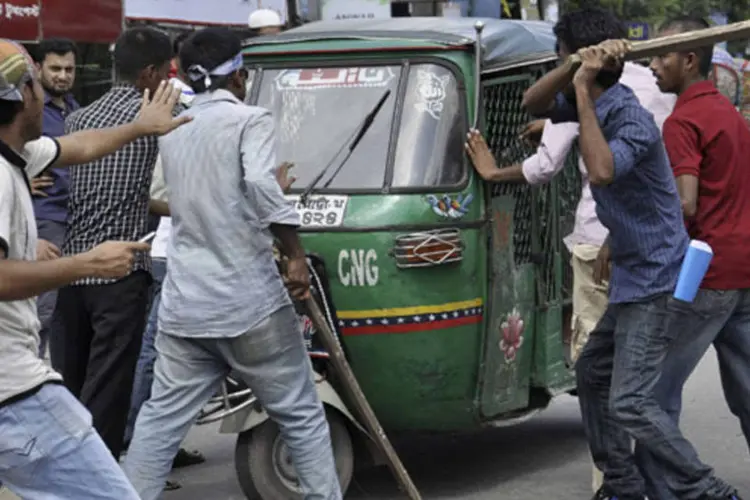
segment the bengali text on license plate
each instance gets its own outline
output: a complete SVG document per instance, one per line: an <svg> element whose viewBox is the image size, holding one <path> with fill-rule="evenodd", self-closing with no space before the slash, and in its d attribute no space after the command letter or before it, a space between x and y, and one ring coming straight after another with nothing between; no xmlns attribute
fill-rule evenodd
<svg viewBox="0 0 750 500"><path fill-rule="evenodd" d="M307 227L334 227L342 225L349 198L348 196L332 195L314 195L308 197L305 204L302 203L299 196L289 196L288 199L293 202L301 218L302 226Z"/></svg>

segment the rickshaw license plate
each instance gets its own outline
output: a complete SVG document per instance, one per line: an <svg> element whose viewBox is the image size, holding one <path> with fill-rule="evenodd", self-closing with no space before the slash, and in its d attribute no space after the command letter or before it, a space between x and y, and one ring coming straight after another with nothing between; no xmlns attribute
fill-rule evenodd
<svg viewBox="0 0 750 500"><path fill-rule="evenodd" d="M343 222L346 208L349 200L349 196L335 195L314 195L308 197L304 206L300 200L300 196L287 196L287 199L293 202L301 218L302 227L334 227L341 226Z"/></svg>

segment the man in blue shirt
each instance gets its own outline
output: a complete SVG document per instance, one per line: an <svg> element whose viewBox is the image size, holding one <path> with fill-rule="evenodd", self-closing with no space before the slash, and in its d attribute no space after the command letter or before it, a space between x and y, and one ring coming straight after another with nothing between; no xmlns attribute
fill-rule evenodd
<svg viewBox="0 0 750 500"><path fill-rule="evenodd" d="M77 47L72 41L64 39L47 39L39 44L36 62L45 96L43 115L43 132L44 136L57 137L64 135L65 118L80 107L70 92L75 81L75 70ZM31 180L35 215L39 237L38 258L41 260L58 257L65 238L67 215L69 175L67 169L52 168L40 176ZM51 329L51 320L58 292L54 290L41 295L38 299L38 313L42 327L40 333L40 355L44 356Z"/></svg>
<svg viewBox="0 0 750 500"><path fill-rule="evenodd" d="M559 54L565 62L535 83L524 95L524 105L531 113L550 117L553 122L576 121L580 125L579 150L587 170L600 221L610 230L611 270L609 306L583 350L576 365L578 391L586 435L597 467L604 472L604 484L593 498L601 500L644 500L645 486L632 452L631 436L661 461L679 498L687 500L713 500L738 498L734 489L714 475L712 469L699 460L697 453L656 399L654 390L661 374L661 366L670 345L680 333L669 324L678 309L671 297L688 243L678 192L659 132L651 113L640 105L632 90L618 82L622 71L621 58L627 48L622 41L603 41L611 36L606 28L619 37L621 22L608 12L596 9L596 21L588 13L568 12L560 22L575 29L582 46L569 47L558 33ZM569 57L577 52L580 62Z"/></svg>

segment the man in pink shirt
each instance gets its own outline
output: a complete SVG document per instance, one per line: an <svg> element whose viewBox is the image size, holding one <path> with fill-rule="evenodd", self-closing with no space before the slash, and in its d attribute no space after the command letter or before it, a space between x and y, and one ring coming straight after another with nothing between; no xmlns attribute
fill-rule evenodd
<svg viewBox="0 0 750 500"><path fill-rule="evenodd" d="M564 242L570 253L573 275L571 360L575 363L590 334L598 323L608 304L608 286L604 280L607 274L606 270L596 268L597 257L608 235L608 230L599 222L584 163L579 157L578 165L582 176L582 193L577 207L573 232L564 238ZM479 175L487 182L525 182L532 185L549 183L563 168L579 133L579 123L567 122L554 124L547 120L538 120L527 125L521 137L539 142L537 152L522 163L499 168L494 157L485 140L478 131L472 130L468 136L466 149ZM642 105L653 113L657 125L660 129L674 107L676 96L662 93L657 86L655 77L648 68L634 63L625 63L620 82L632 89ZM595 467L593 478L593 489L598 491L602 481L601 474Z"/></svg>

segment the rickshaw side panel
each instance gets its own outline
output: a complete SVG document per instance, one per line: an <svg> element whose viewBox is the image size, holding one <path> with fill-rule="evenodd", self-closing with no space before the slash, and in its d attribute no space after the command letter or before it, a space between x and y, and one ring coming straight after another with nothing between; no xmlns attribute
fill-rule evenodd
<svg viewBox="0 0 750 500"><path fill-rule="evenodd" d="M491 197L491 270L490 281L488 329L485 340L485 351L480 398L480 406L483 417L490 418L500 414L527 407L529 400L529 380L533 357L533 341L534 323L534 290L530 285L534 279L533 268L528 265L517 267L513 258L513 235L515 231L513 217L516 207L512 196Z"/></svg>
<svg viewBox="0 0 750 500"><path fill-rule="evenodd" d="M561 250L561 242L568 216L562 212L560 193L557 179L547 185L535 187L522 184L500 184L489 187L492 225L491 258L494 268L490 298L491 308L481 395L481 412L486 419L529 405L531 389L539 388L552 394L574 387L574 381L565 361L562 323L564 301L562 281L567 264ZM523 92L533 83L542 68L519 68L511 73L486 79L482 84L484 111L484 132L501 168L521 161L535 153L534 149L517 139L519 129L531 119L521 108ZM533 405L546 404L545 400L534 400Z"/></svg>
<svg viewBox="0 0 750 500"><path fill-rule="evenodd" d="M486 284L486 229L476 220L481 218L482 210L479 203L473 203L463 220L453 222L437 217L423 195L392 195L388 197L388 226L384 225L383 215L372 210L378 203L374 196L362 195L350 197L346 218L348 229L338 232L302 234L305 248L321 257L326 263L332 297L336 305L342 339L348 359L366 396L384 426L392 430L449 430L474 427L477 422L475 394L482 343ZM397 237L427 230L452 227L458 229L462 243L462 261L421 268L399 268L394 257L394 248ZM405 221L421 221L419 229L407 226ZM472 193L476 186L472 181L462 194Z"/></svg>

